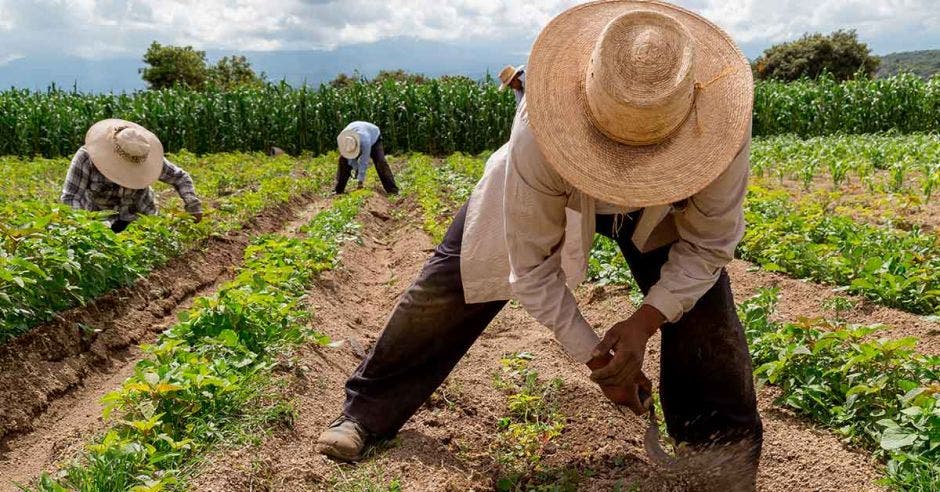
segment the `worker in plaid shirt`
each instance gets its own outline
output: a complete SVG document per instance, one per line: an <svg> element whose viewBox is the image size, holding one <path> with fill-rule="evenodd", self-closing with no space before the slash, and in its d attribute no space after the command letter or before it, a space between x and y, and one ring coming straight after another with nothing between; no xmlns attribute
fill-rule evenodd
<svg viewBox="0 0 940 492"><path fill-rule="evenodd" d="M201 203L195 192L193 181L188 173L170 162L163 157L162 146L153 134L136 125L118 120L107 120L93 126L86 137L86 145L80 148L71 161L60 200L73 208L94 211L113 210L117 213L108 220L113 232L121 232L141 214L152 215L158 213L151 184L157 180L173 186L185 204L185 208L198 223L202 217Z"/></svg>

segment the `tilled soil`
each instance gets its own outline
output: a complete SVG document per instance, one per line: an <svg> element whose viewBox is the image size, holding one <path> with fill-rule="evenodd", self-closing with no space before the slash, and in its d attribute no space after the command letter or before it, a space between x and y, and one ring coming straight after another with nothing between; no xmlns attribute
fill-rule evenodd
<svg viewBox="0 0 940 492"><path fill-rule="evenodd" d="M232 276L234 266L241 263L245 247L254 235L281 230L288 231L309 220L321 202L311 195L262 213L239 231L208 240L204 247L187 253L156 270L130 287L113 291L85 306L64 313L54 322L40 327L0 347L0 491L12 487L11 482L27 483L62 459L72 456L90 436L102 428L100 398L117 387L130 375L141 356L139 344L149 342L176 321L178 313L188 308L195 297L208 295Z"/></svg>
<svg viewBox="0 0 940 492"><path fill-rule="evenodd" d="M578 490L674 490L648 462L641 443L646 421L622 414L604 399L582 366L567 358L548 330L540 326L522 308L510 303L467 354L442 388L419 411L392 442L358 465L340 465L315 453L315 442L320 432L342 409L344 382L374 342L397 299L419 271L433 246L417 225L394 219L415 208L407 200L389 209L383 198L374 198L367 207L375 214L364 214L363 244L346 247L341 268L328 274L308 293L315 304L315 328L344 343L338 348L303 347L294 357L296 370L279 375L287 381L284 396L294 401L298 415L292 429L268 436L260 445L221 449L209 456L200 475L190 485L192 490L222 491L263 490L384 490L396 479L403 490L493 490L499 467L491 451L497 432L497 420L507 413L505 396L493 386L493 375L499 372L501 356L523 351L536 355L532 365L544 379L562 378L561 411L566 417L565 431L546 449L543 465L561 475L577 476ZM761 490L813 491L880 490L873 482L882 474L867 452L850 449L835 436L773 405L774 389L763 388L759 398L766 431L759 481ZM585 313L599 331L628 316L634 309L625 288L585 286L577 292ZM781 279L754 276L742 266L731 269L740 296ZM645 369L655 381L658 364L658 340L652 340Z"/></svg>

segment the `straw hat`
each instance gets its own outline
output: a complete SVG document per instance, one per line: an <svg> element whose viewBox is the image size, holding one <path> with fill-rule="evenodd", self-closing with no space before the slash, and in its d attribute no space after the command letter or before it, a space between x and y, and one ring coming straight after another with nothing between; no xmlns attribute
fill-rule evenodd
<svg viewBox="0 0 940 492"><path fill-rule="evenodd" d="M505 89L524 69L524 66L514 67L512 65L508 65L503 68L499 74L499 79L501 82L499 88L500 91Z"/></svg>
<svg viewBox="0 0 940 492"><path fill-rule="evenodd" d="M605 0L584 4L565 11L547 25L536 40L530 56L526 92L530 125L541 151L560 175L574 186L597 199L629 208L673 203L694 195L721 174L741 149L751 125L753 82L748 61L727 34L706 19L679 7L659 1Z"/></svg>
<svg viewBox="0 0 940 492"><path fill-rule="evenodd" d="M118 119L107 119L94 124L86 133L85 147L94 166L109 180L123 187L131 189L145 189L158 180L163 169L164 151L162 144L154 134L138 124Z"/></svg>
<svg viewBox="0 0 940 492"><path fill-rule="evenodd" d="M355 159L359 157L361 151L360 148L360 137L357 131L351 129L342 131L337 138L337 142L339 151L342 156L347 159Z"/></svg>

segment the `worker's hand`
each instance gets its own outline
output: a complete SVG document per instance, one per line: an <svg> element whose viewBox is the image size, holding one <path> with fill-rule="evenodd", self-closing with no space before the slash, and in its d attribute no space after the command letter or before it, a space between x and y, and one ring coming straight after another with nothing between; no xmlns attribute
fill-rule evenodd
<svg viewBox="0 0 940 492"><path fill-rule="evenodd" d="M201 212L197 212L195 213L191 213L192 218L195 223L199 223L201 222L203 217L203 213Z"/></svg>
<svg viewBox="0 0 940 492"><path fill-rule="evenodd" d="M625 321L616 324L608 331L593 353L594 358L613 352L612 360L602 368L592 370L591 379L602 386L628 387L642 381L642 365L648 340L662 325L665 321L665 317L657 310L651 306L645 304Z"/></svg>
<svg viewBox="0 0 940 492"><path fill-rule="evenodd" d="M649 409L647 405L647 399L651 398L652 392L652 384L644 374L640 371L638 380L626 385L621 386L599 385L603 393L614 404L627 406L637 415L643 415ZM587 364L590 369L597 370L607 366L613 358L608 354L602 354L601 356L591 359Z"/></svg>

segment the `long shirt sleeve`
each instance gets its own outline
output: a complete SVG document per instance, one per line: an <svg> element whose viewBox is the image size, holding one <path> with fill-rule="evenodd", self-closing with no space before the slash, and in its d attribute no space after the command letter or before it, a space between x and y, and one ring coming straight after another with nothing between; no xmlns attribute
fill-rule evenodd
<svg viewBox="0 0 940 492"><path fill-rule="evenodd" d="M554 332L556 338L572 358L580 362L587 362L600 340L583 316L570 289L562 265L562 248L565 239L566 207L569 196L566 183L545 161L528 128L525 115L518 115L512 138L507 166L503 207L506 239L510 266L510 284L514 296L533 317Z"/></svg>
<svg viewBox="0 0 940 492"><path fill-rule="evenodd" d="M64 204L76 209L82 209L86 208L86 204L84 200L84 192L88 189L90 177L92 169L92 164L85 149L81 147L73 157L68 170L60 200Z"/></svg>
<svg viewBox="0 0 940 492"><path fill-rule="evenodd" d="M644 302L659 310L670 322L679 321L716 282L722 269L733 259L736 246L743 236L745 225L742 205L746 195L749 166L749 138L729 167L714 181L701 191L689 198L685 206L673 214L679 238L671 247L668 258L661 271L660 279L650 290Z"/></svg>
<svg viewBox="0 0 940 492"><path fill-rule="evenodd" d="M190 174L165 159L164 159L162 171L159 180L173 187L182 199L185 205L185 210L190 213L202 213L201 201L196 194L194 184Z"/></svg>

